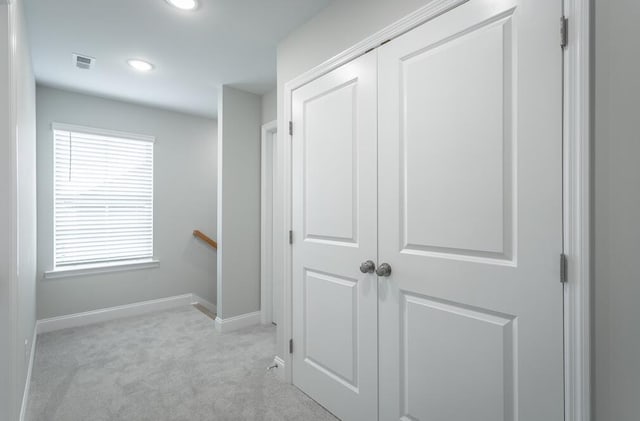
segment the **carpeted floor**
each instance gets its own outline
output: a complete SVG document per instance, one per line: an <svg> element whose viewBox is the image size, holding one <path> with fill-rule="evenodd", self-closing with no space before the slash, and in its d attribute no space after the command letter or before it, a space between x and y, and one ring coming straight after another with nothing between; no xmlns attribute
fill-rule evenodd
<svg viewBox="0 0 640 421"><path fill-rule="evenodd" d="M175 420L193 421L202 420L336 420L333 416L296 388L279 380L276 373L267 369L272 363L275 350L275 326L259 326L224 334L216 332L212 320L192 306L140 316L43 334L38 338L27 416L28 421Z"/></svg>

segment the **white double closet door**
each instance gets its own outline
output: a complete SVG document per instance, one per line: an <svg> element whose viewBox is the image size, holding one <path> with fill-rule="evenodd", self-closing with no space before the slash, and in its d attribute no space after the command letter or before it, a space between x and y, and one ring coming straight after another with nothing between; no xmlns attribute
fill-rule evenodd
<svg viewBox="0 0 640 421"><path fill-rule="evenodd" d="M563 419L563 328L562 287L559 280L559 259L562 249L562 64L558 41L559 1L521 0L471 0L292 92L293 127L293 292L293 383L343 420L514 421L558 421ZM389 277L360 272L360 264L368 260L392 267Z"/></svg>

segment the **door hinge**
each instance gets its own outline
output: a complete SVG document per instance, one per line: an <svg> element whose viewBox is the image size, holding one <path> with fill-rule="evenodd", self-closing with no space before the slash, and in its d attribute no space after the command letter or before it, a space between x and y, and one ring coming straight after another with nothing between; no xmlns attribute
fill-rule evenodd
<svg viewBox="0 0 640 421"><path fill-rule="evenodd" d="M293 136L293 123L291 120L289 123L289 135L292 136Z"/></svg>
<svg viewBox="0 0 640 421"><path fill-rule="evenodd" d="M569 24L568 20L569 19L564 16L561 17L560 32L560 37L561 39L560 44L563 49L567 47L568 43L568 24Z"/></svg>
<svg viewBox="0 0 640 421"><path fill-rule="evenodd" d="M293 232L291 229L289 232L289 244L293 244Z"/></svg>
<svg viewBox="0 0 640 421"><path fill-rule="evenodd" d="M566 254L562 253L560 256L560 279L561 283L565 283L568 282L568 260Z"/></svg>
<svg viewBox="0 0 640 421"><path fill-rule="evenodd" d="M289 342L289 353L292 354L293 354L293 339L290 339Z"/></svg>

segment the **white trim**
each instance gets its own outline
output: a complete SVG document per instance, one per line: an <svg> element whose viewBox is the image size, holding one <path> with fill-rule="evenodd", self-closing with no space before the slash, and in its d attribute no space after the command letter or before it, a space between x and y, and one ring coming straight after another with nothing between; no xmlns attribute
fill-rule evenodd
<svg viewBox="0 0 640 421"><path fill-rule="evenodd" d="M273 187L275 187L273 172L275 170L274 151L277 146L277 138L275 137L277 132L277 121L273 121L262 125L261 146L261 262L260 266L261 292L261 323L268 324L274 321L273 297L274 291L274 255L273 250L274 215L273 211L274 199L274 192ZM267 181L270 177L272 181L272 186L271 197L268 197L267 190ZM267 172L267 161L271 159L270 173ZM266 227L271 221L271 229L267 232ZM271 148L264 147L271 141ZM267 156L267 151L271 151L271 157Z"/></svg>
<svg viewBox="0 0 640 421"><path fill-rule="evenodd" d="M19 353L24 351L19 345L22 341L19 330L19 301L20 297L19 284L19 236L18 229L20 218L18 199L19 190L18 181L18 149L17 145L18 139L18 95L22 75L15 70L20 70L19 58L16 56L20 47L15 42L19 36L17 32L20 26L18 22L19 16L18 5L8 2L8 25L6 33L9 43L8 50L7 73L8 78L0 82L9 84L7 90L10 95L8 99L8 133L3 133L2 139L7 138L11 145L11 174L10 183L11 195L9 199L11 206L11 229L10 234L11 248L9 256L11 258L8 290L9 300L9 313L11 329L9 340L11 363L9 385L9 415L12 419L19 415L20 408L18 403L20 378Z"/></svg>
<svg viewBox="0 0 640 421"><path fill-rule="evenodd" d="M284 119L282 123L285 127L292 119L292 106L291 97L294 90L351 61L386 41L397 37L426 22L468 1L469 0L434 0L394 23L366 38L352 47L286 83L284 87ZM283 251L283 290L282 323L278 325L278 334L287 344L292 335L292 303L291 292L292 288L291 257L292 249L287 236L284 236L280 245ZM283 172L283 178L281 186L283 190L283 201L276 210L283 218L285 231L291 230L291 215L292 196L291 185L291 135L283 135L278 137L282 144L277 146L282 149L281 155L283 159L280 164ZM292 382L292 373L291 354L285 353L284 357L285 369L284 381Z"/></svg>
<svg viewBox="0 0 640 421"><path fill-rule="evenodd" d="M154 136L141 134L131 133L108 129L97 128L85 126L54 122L50 125L52 130L57 130L82 133L94 135L106 136L123 138L127 139L145 141L155 143L156 139Z"/></svg>
<svg viewBox="0 0 640 421"><path fill-rule="evenodd" d="M350 48L288 82L285 85L285 94L294 90L308 83L354 59L371 49L377 47L384 42L397 37L434 18L470 0L432 0L431 2L394 23L359 42ZM291 98L285 95L285 101ZM290 122L290 117L285 120ZM291 111L288 107L284 109Z"/></svg>
<svg viewBox="0 0 640 421"><path fill-rule="evenodd" d="M564 172L564 205L563 226L564 250L568 260L568 279L564 291L565 373L565 421L591 421L591 340L590 231L591 169L590 124L591 120L590 69L590 38L591 8L589 0L564 0L564 12L569 21L568 45L564 54Z"/></svg>
<svg viewBox="0 0 640 421"><path fill-rule="evenodd" d="M564 238L565 252L569 259L569 281L565 287L565 417L566 421L590 421L591 380L590 369L590 299L590 185L590 77L589 73L590 29L591 10L588 0L565 0L565 15L570 18L569 31L569 44L565 54L565 96L564 211ZM294 90L354 59L384 41L395 37L460 4L465 1L440 1L436 0L366 39L340 54L285 84L283 93L284 105L282 124L286 126L291 119L291 95ZM291 248L285 235L281 240L280 246L283 251L283 321L278 327L280 336L286 344L292 336L291 267ZM277 210L285 224L282 231L289 231L291 223L291 137L283 134L280 139L283 199ZM291 355L284 353L285 381L292 382Z"/></svg>
<svg viewBox="0 0 640 421"><path fill-rule="evenodd" d="M142 260L126 261L108 262L96 264L84 265L79 265L60 268L44 272L44 279L56 279L72 277L83 276L113 272L128 271L153 268L159 267L160 261L156 259L140 259Z"/></svg>
<svg viewBox="0 0 640 421"><path fill-rule="evenodd" d="M68 315L38 320L36 327L38 334L69 328L82 326L128 317L189 305L193 302L193 294L186 294L177 296L160 299L134 303L125 305Z"/></svg>
<svg viewBox="0 0 640 421"><path fill-rule="evenodd" d="M24 390L23 395L19 417L19 420L22 421L26 420L26 414L28 403L32 373L35 356L37 337L37 326L38 325L34 326L29 360L28 365Z"/></svg>
<svg viewBox="0 0 640 421"><path fill-rule="evenodd" d="M248 313L233 317L222 319L218 316L215 320L215 326L218 332L224 333L259 324L261 323L261 311L256 312Z"/></svg>
<svg viewBox="0 0 640 421"><path fill-rule="evenodd" d="M215 314L216 314L217 306L214 304L202 298L195 294L192 294L192 300L191 304L199 304L201 305L211 312Z"/></svg>

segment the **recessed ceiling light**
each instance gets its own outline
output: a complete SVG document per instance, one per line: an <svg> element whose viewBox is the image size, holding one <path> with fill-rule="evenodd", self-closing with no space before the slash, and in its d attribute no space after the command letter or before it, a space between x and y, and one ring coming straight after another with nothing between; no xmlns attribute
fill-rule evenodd
<svg viewBox="0 0 640 421"><path fill-rule="evenodd" d="M198 5L198 1L196 0L166 0L169 4L173 5L173 6L182 10L192 10L196 9Z"/></svg>
<svg viewBox="0 0 640 421"><path fill-rule="evenodd" d="M143 60L137 59L131 59L126 62L131 66L131 67L138 71L142 72L146 72L151 71L154 67L152 64Z"/></svg>

